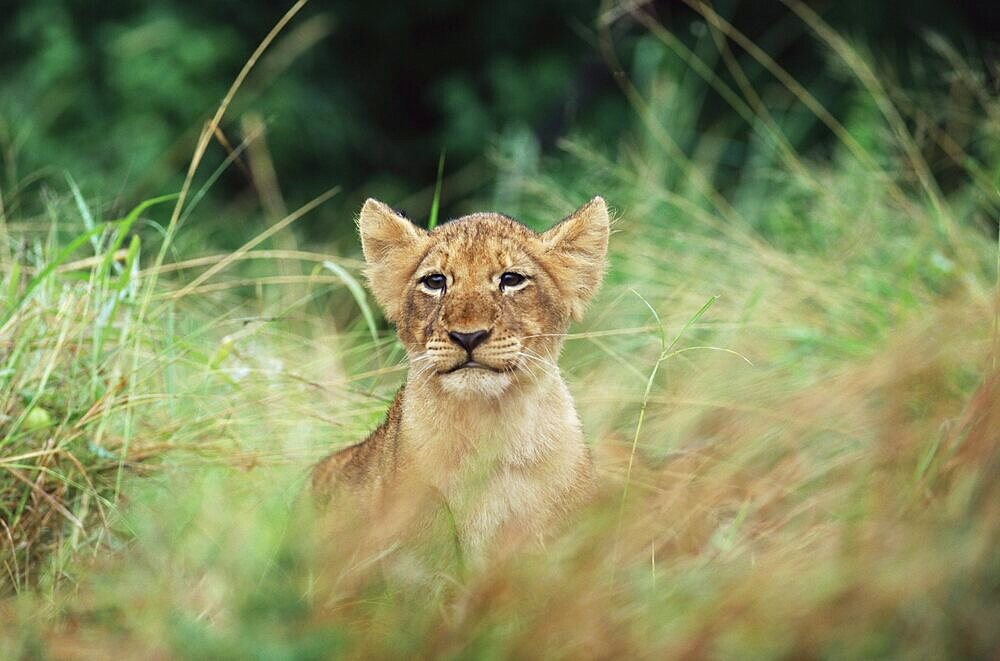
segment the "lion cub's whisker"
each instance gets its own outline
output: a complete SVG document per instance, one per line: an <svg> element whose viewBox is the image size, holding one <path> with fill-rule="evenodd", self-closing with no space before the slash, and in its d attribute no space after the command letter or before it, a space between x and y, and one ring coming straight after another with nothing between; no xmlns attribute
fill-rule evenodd
<svg viewBox="0 0 1000 661"><path fill-rule="evenodd" d="M523 352L522 356L538 365L549 377L558 377L558 371L553 371L551 364L541 359Z"/></svg>

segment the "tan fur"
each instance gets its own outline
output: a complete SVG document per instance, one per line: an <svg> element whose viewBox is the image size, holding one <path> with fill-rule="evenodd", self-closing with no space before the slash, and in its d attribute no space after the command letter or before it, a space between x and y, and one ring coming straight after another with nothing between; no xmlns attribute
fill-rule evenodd
<svg viewBox="0 0 1000 661"><path fill-rule="evenodd" d="M586 498L593 486L593 465L572 400L555 364L571 319L578 319L603 279L610 221L605 203L599 196L541 235L500 214L478 213L446 223L429 232L417 227L382 203L368 199L358 221L370 286L407 350L411 368L384 421L364 442L329 455L313 470L313 488L320 494L345 489L369 512L385 517L395 501L406 503L409 515L426 504L425 494L448 508L464 548L475 553L499 539L543 535ZM448 332L470 332L488 329L489 337L470 352L449 338ZM523 286L501 288L500 276L507 271L527 276ZM432 291L421 279L434 272L447 277L444 289ZM448 372L469 359L480 365Z"/></svg>

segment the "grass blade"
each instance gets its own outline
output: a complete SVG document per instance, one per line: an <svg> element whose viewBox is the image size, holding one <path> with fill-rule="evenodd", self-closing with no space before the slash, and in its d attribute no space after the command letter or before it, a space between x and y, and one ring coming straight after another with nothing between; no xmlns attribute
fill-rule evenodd
<svg viewBox="0 0 1000 661"><path fill-rule="evenodd" d="M101 224L77 237L61 250L29 283L23 295L19 297L14 305L10 306L4 316L2 325L7 323L13 315L14 311L21 307L30 297L37 288L62 264L75 252L94 237L103 232L106 226Z"/></svg>
<svg viewBox="0 0 1000 661"><path fill-rule="evenodd" d="M445 151L442 149L439 159L434 195L428 223L428 229L431 230L435 228L438 222L439 210L445 160Z"/></svg>
<svg viewBox="0 0 1000 661"><path fill-rule="evenodd" d="M369 304L363 287L348 271L341 266L329 260L322 262L323 267L337 275L344 283L353 297L359 308L374 341L378 341L378 334L374 316Z"/></svg>

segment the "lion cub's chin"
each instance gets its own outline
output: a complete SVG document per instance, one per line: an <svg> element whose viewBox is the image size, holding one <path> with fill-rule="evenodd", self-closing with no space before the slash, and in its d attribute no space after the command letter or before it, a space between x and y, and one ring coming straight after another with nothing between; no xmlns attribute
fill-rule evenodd
<svg viewBox="0 0 1000 661"><path fill-rule="evenodd" d="M470 399L485 398L498 398L506 392L514 382L509 373L501 373L479 368L465 368L439 376L441 387L447 393L457 397Z"/></svg>

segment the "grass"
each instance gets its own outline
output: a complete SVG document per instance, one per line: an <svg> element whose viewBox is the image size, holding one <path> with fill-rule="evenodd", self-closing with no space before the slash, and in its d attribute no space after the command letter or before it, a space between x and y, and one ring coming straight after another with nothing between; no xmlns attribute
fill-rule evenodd
<svg viewBox="0 0 1000 661"><path fill-rule="evenodd" d="M646 72L647 86L628 85L640 122L614 156L580 139L566 142L544 175L525 177L516 164L498 163L498 189L516 189L525 220L540 225L559 219L589 195L600 192L618 211L606 288L582 325L572 330L561 362L601 468L602 496L566 533L546 546L470 571L444 561L429 574L404 554L373 555L300 500L309 465L332 448L355 442L377 423L405 371L401 350L358 286L358 258L270 244L336 191L325 193L226 254L174 254L174 241L198 221L196 210L202 158L238 84L204 131L180 196L151 199L123 219L105 222L69 180L56 196L25 185L5 208L41 208L41 219L0 217L1 308L0 344L0 657L51 657L326 658L331 656L560 657L988 657L1000 644L1000 374L997 364L1000 288L995 227L1000 160L987 147L1000 131L1000 105L992 96L968 95L972 108L952 108L976 139L962 143L922 131L971 174L947 192L935 183L913 121L860 53L801 5L792 5L856 77L857 107L851 118L831 118L807 91L711 13L703 46L717 47L737 85L723 96L752 129L741 177L722 191L716 183L727 147L717 135L703 136L686 109L708 87L726 86L701 59L648 17L648 45L684 64L681 79ZM814 125L831 131L833 152L820 159L793 145L796 116L778 112L782 98L812 111ZM730 43L740 46L775 76L749 87ZM975 71L962 69L954 79L976 81Z"/></svg>

